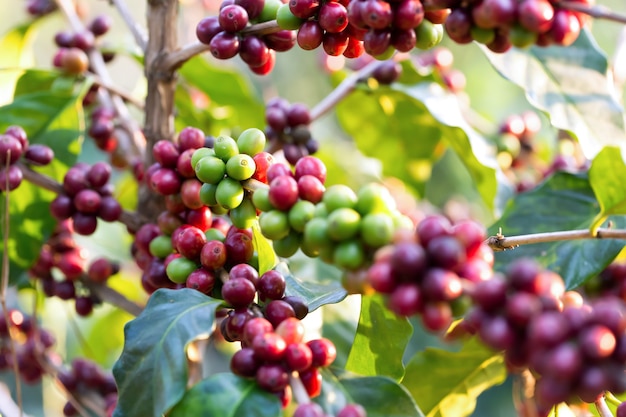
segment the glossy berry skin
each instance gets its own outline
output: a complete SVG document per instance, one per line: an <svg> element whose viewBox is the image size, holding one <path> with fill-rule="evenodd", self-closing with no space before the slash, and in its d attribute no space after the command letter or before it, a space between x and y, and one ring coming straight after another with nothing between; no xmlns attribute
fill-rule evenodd
<svg viewBox="0 0 626 417"><path fill-rule="evenodd" d="M231 359L230 366L231 371L235 374L244 377L254 377L260 365L256 357L253 349L249 348L243 348L235 353Z"/></svg>
<svg viewBox="0 0 626 417"><path fill-rule="evenodd" d="M209 49L211 53L215 58L220 59L228 59L234 57L239 52L240 44L238 37L234 34L229 32L224 31L217 34L212 38L209 44Z"/></svg>
<svg viewBox="0 0 626 417"><path fill-rule="evenodd" d="M338 412L337 417L367 417L367 413L363 406L356 404L348 404Z"/></svg>
<svg viewBox="0 0 626 417"><path fill-rule="evenodd" d="M260 387L271 392L280 392L288 385L289 379L287 372L283 369L281 365L272 364L261 365L257 371L256 377L257 383Z"/></svg>
<svg viewBox="0 0 626 417"><path fill-rule="evenodd" d="M331 2L326 2L321 7L318 16L318 21L321 28L328 32L335 33L342 32L348 25L348 20L347 11L345 7L339 3Z"/></svg>
<svg viewBox="0 0 626 417"><path fill-rule="evenodd" d="M298 199L298 185L295 179L289 176L280 176L270 182L269 200L272 205L279 210L288 210L295 204Z"/></svg>
<svg viewBox="0 0 626 417"><path fill-rule="evenodd" d="M309 341L307 344L311 350L313 355L313 367L325 367L330 365L335 360L337 353L336 349L333 343L328 339L322 338Z"/></svg>
<svg viewBox="0 0 626 417"><path fill-rule="evenodd" d="M0 170L0 191L11 191L16 189L21 183L23 179L23 171L17 166L13 165L5 169Z"/></svg>
<svg viewBox="0 0 626 417"><path fill-rule="evenodd" d="M284 301L280 300L272 300L265 306L264 315L267 320L276 328L284 321L290 318L295 317L295 312L293 308L290 304Z"/></svg>
<svg viewBox="0 0 626 417"><path fill-rule="evenodd" d="M221 27L217 16L212 16L203 18L198 24L196 28L196 35L200 42L209 45L214 36L223 31L222 27Z"/></svg>
<svg viewBox="0 0 626 417"><path fill-rule="evenodd" d="M234 4L232 5L228 5L222 8L219 13L218 18L219 23L223 30L227 32L237 32L245 28L248 23L249 18L246 10L242 7L238 5Z"/></svg>
<svg viewBox="0 0 626 417"><path fill-rule="evenodd" d="M293 417L325 417L326 415L323 410L321 406L315 403L311 402L311 403L302 404L298 405L297 409L294 412Z"/></svg>
<svg viewBox="0 0 626 417"><path fill-rule="evenodd" d="M271 57L270 51L266 44L258 37L254 36L246 36L241 41L239 55L243 61L251 67L257 68L267 64Z"/></svg>
<svg viewBox="0 0 626 417"><path fill-rule="evenodd" d="M245 307L252 303L256 295L256 290L253 283L247 279L243 278L231 278L222 286L222 296L224 300L235 308Z"/></svg>
<svg viewBox="0 0 626 417"><path fill-rule="evenodd" d="M258 335L253 339L251 347L254 351L257 358L264 361L277 361L282 358L287 346L284 340L278 334L271 332L269 333L265 333Z"/></svg>
<svg viewBox="0 0 626 417"><path fill-rule="evenodd" d="M10 165L15 163L21 156L23 152L23 148L21 143L16 137L9 135L0 135L0 163L3 167L8 163Z"/></svg>
<svg viewBox="0 0 626 417"><path fill-rule="evenodd" d="M322 43L324 31L317 21L311 20L303 23L300 27L298 31L297 38L297 42L300 48L306 50L313 50L319 47Z"/></svg>
<svg viewBox="0 0 626 417"><path fill-rule="evenodd" d="M258 282L257 287L261 300L278 300L283 297L286 287L286 283L285 279L281 273L274 270L270 270L261 275Z"/></svg>

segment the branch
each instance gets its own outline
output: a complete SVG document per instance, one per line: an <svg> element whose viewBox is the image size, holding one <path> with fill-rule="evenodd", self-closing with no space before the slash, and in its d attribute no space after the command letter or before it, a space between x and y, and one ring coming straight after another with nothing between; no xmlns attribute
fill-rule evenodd
<svg viewBox="0 0 626 417"><path fill-rule="evenodd" d="M107 285L96 283L90 280L85 275L80 279L82 284L83 284L100 299L112 305L121 309L134 316L138 316L143 311L142 307L131 301L123 295Z"/></svg>
<svg viewBox="0 0 626 417"><path fill-rule="evenodd" d="M554 5L557 7L585 14L598 19L603 19L625 24L626 24L626 16L615 13L605 6L599 5L588 6L583 3L572 1L559 1Z"/></svg>
<svg viewBox="0 0 626 417"><path fill-rule="evenodd" d="M126 92L114 86L103 81L97 74L93 74L94 83L103 88L111 93L120 97L126 102L133 104L136 107L142 111L144 107L144 103L133 97Z"/></svg>
<svg viewBox="0 0 626 417"><path fill-rule="evenodd" d="M21 162L17 162L16 165L20 168L23 173L23 178L27 181L40 187L53 192L57 194L61 194L65 192L62 185L53 179L34 170ZM119 221L124 224L132 230L137 230L145 223L138 213L125 210L123 210L121 215Z"/></svg>
<svg viewBox="0 0 626 417"><path fill-rule="evenodd" d="M594 404L598 413L601 417L613 417L613 414L609 408L606 402L604 395L602 396L601 396L596 400Z"/></svg>
<svg viewBox="0 0 626 417"><path fill-rule="evenodd" d="M137 44L144 53L146 48L147 42L147 37L145 34L145 30L141 28L132 16L124 0L110 0L111 3L116 7L118 11L128 28L131 32Z"/></svg>
<svg viewBox="0 0 626 417"><path fill-rule="evenodd" d="M291 387L293 395L296 400L297 404L306 404L311 402L308 394L298 374L294 372L294 373L290 374L289 379L289 383Z"/></svg>
<svg viewBox="0 0 626 417"><path fill-rule="evenodd" d="M345 78L334 90L314 107L310 112L311 119L312 121L317 119L330 110L355 89L358 82L365 78L369 77L384 61L373 61L358 71Z"/></svg>
<svg viewBox="0 0 626 417"><path fill-rule="evenodd" d="M171 71L176 69L195 56L209 50L209 45L197 41L189 44L177 50L173 51L166 56L162 64L165 69ZM240 31L239 34L246 36L253 35L262 35L274 33L282 30L278 25L275 20L252 25Z"/></svg>
<svg viewBox="0 0 626 417"><path fill-rule="evenodd" d="M506 237L500 233L494 236L489 237L485 242L495 251L503 251L509 249L513 249L521 245L561 241L587 239L626 239L626 229L621 229L599 228L594 236L588 229L549 232Z"/></svg>

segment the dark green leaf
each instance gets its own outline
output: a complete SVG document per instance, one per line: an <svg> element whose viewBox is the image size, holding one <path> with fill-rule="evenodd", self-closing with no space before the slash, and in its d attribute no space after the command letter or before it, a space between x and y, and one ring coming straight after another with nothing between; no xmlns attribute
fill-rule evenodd
<svg viewBox="0 0 626 417"><path fill-rule="evenodd" d="M362 296L361 301L361 312L356 335L347 361L346 370L362 375L368 376L385 375L400 380L404 374L404 367L402 359L405 348L411 337L413 328L406 318L400 318L388 309L382 296L376 295L374 296Z"/></svg>
<svg viewBox="0 0 626 417"><path fill-rule="evenodd" d="M254 222L253 229L253 245L258 255L259 269L259 273L260 275L273 268L277 262L277 257L270 242L262 234L257 220Z"/></svg>
<svg viewBox="0 0 626 417"><path fill-rule="evenodd" d="M215 300L195 290L189 289L169 290L160 288L151 296L145 309L140 315L125 326L125 343L123 352L113 369L120 395L114 417L159 417L170 409L184 396L187 383L187 362L185 349L189 343L203 335L208 335L213 329L216 309L221 304L221 300Z"/></svg>
<svg viewBox="0 0 626 417"><path fill-rule="evenodd" d="M19 96L10 104L0 107L0 133L10 125L19 125L24 128L31 143L45 144L51 147L55 153L55 160L46 167L37 168L38 171L58 181L62 181L63 177L69 166L74 164L81 149L83 124L82 99L82 91L38 91ZM17 189L10 193L10 210L11 226L9 243L10 277L12 284L21 277L24 271L31 266L37 257L45 238L51 231L55 223L49 211L49 204L56 195L24 181ZM3 205L4 198L0 197Z"/></svg>
<svg viewBox="0 0 626 417"><path fill-rule="evenodd" d="M313 400L324 408L327 414L336 415L346 404L357 403L361 405L366 409L368 417L425 417L420 409L405 388L390 378L381 376L360 376L346 372L338 372L337 377L327 370L322 370L323 380L321 395Z"/></svg>
<svg viewBox="0 0 626 417"><path fill-rule="evenodd" d="M209 108L215 121L212 133L217 134L220 128L229 128L238 127L242 129L264 125L264 106L256 96L248 82L238 73L233 70L215 67L202 57L195 57L186 63L179 71L184 80L185 84L199 90L208 96Z"/></svg>
<svg viewBox="0 0 626 417"><path fill-rule="evenodd" d="M584 30L573 45L566 47L553 46L545 48L535 46L525 49L514 48L504 54L492 53L483 48L493 65L503 76L524 89L529 102L535 107L548 113L552 123L555 127L569 131L577 137L586 156L590 159L606 145L623 146L626 137L623 108L613 94L616 90L608 73L608 62L605 55L596 44L589 31Z"/></svg>
<svg viewBox="0 0 626 417"><path fill-rule="evenodd" d="M277 396L260 389L254 380L247 380L229 373L220 373L202 381L191 388L169 414L169 417L189 417L193 416L212 417L277 417L282 416L281 404Z"/></svg>
<svg viewBox="0 0 626 417"><path fill-rule="evenodd" d="M360 90L353 93L337 106L339 121L347 132L353 137L361 151L382 161L384 175L397 177L423 194L425 182L429 179L433 163L442 155L446 145L450 146L461 158L471 175L481 196L489 208L495 208L508 197L510 191L498 168L494 152L485 140L466 123L460 111L458 101L454 95L444 92L440 86L432 82L422 82L411 86L395 83L389 88L380 88L372 92Z"/></svg>
<svg viewBox="0 0 626 417"><path fill-rule="evenodd" d="M605 147L593 160L589 173L589 181L591 186L600 205L600 211L594 220L591 227L594 231L605 221L608 216L619 214L626 214L626 187L624 187L624 178L626 178L626 166L619 148L611 147Z"/></svg>
<svg viewBox="0 0 626 417"><path fill-rule="evenodd" d="M571 174L562 172L556 174L533 190L518 195L510 201L502 217L491 226L489 233L494 236L501 229L504 236L583 229L589 229L599 210L599 206L586 174ZM626 242L622 240L602 239L581 239L560 242L523 245L514 249L496 253L496 265L501 271L514 260L524 257L533 258L546 267L560 274L563 278L568 289L575 288L600 272L615 258ZM626 216L611 216L610 219L616 228L626 227Z"/></svg>
<svg viewBox="0 0 626 417"><path fill-rule="evenodd" d="M458 353L434 348L427 348L414 356L407 366L404 379L402 383L410 392L425 413L427 417L463 417L472 413L476 404L476 399L483 391L492 386L502 383L506 376L506 370L502 356L493 352L473 339L464 343L463 347Z"/></svg>
<svg viewBox="0 0 626 417"><path fill-rule="evenodd" d="M341 284L341 282L328 280L323 277L319 277L317 281L306 281L299 279L292 275L289 269L285 263L280 263L274 268L285 276L287 288L286 289L286 295L291 296L299 296L305 301L309 308L309 311L313 311L325 304L337 303L343 300L348 294Z"/></svg>

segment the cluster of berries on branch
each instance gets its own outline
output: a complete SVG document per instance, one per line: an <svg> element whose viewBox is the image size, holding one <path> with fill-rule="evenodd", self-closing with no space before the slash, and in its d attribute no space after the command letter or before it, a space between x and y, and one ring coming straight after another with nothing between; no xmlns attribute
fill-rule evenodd
<svg viewBox="0 0 626 417"><path fill-rule="evenodd" d="M108 417L110 416L117 403L117 387L112 375L101 370L97 364L86 359L78 358L72 361L70 370L61 370L57 375L58 380L72 397L73 401L67 401L64 406L63 411L63 415L67 417L72 417L81 415L80 410L74 405L77 403L84 407L82 399L89 399L92 405L97 398L102 400Z"/></svg>
<svg viewBox="0 0 626 417"><path fill-rule="evenodd" d="M17 188L21 183L23 179L23 174L22 170L16 163L21 160L27 164L33 166L44 166L50 164L54 157L54 152L48 146L40 144L30 144L26 133L22 127L18 126L10 126L6 128L4 133L0 135L0 191L11 191Z"/></svg>

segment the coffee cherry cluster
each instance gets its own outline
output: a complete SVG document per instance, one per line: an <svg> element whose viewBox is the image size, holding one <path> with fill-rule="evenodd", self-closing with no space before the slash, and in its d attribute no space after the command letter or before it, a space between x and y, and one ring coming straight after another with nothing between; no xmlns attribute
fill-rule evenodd
<svg viewBox="0 0 626 417"><path fill-rule="evenodd" d="M66 220L59 223L47 243L42 246L38 258L29 271L31 277L40 281L45 295L49 297L56 296L64 300L75 299L75 311L82 316L87 316L91 314L95 305L101 302L99 298L90 292L89 288L80 281L83 277L101 285L111 276L119 273L119 265L104 258L95 259L88 266L84 250L78 246L72 235L73 229L71 220Z"/></svg>
<svg viewBox="0 0 626 417"><path fill-rule="evenodd" d="M82 235L92 235L96 230L99 218L107 222L113 222L118 220L122 213L122 207L113 195L113 189L109 181L112 170L111 166L104 162L97 162L93 166L83 163L77 164L68 170L63 181L63 188L64 192L57 195L50 205L50 210L53 216L59 221L71 218L73 222L73 227L75 232Z"/></svg>
<svg viewBox="0 0 626 417"><path fill-rule="evenodd" d="M90 123L88 131L89 136L93 139L97 147L104 152L111 153L115 151L117 147L117 140L114 135L115 123L116 114L114 110L106 107L99 107L94 109L90 116Z"/></svg>
<svg viewBox="0 0 626 417"><path fill-rule="evenodd" d="M227 59L232 58L238 54L254 74L267 75L275 66L276 52L283 52L292 48L295 44L295 34L291 31L285 30L263 35L246 35L243 30L251 23L259 23L272 20L276 17L276 11L280 3L276 1L250 0L238 0L234 1L223 1L218 16L206 17L199 22L196 28L196 34L201 43L207 44L212 55L218 59Z"/></svg>
<svg viewBox="0 0 626 417"><path fill-rule="evenodd" d="M330 366L336 357L336 349L332 341L325 338L310 340L304 343L304 327L298 319L293 317L285 319L276 325L261 317L254 317L245 323L241 339L242 349L236 352L231 359L231 371L237 375L249 378L254 378L261 388L277 394L283 401L283 406L287 406L290 400L289 381L290 375L298 374L310 398L318 396L321 391L321 375L318 368Z"/></svg>
<svg viewBox="0 0 626 417"><path fill-rule="evenodd" d="M356 58L362 55L365 50L362 41L365 31L359 29L353 25L349 25L347 8L349 1L336 2L332 1L304 0L292 0L280 7L276 17L278 25L286 29L297 29L297 43L303 50L312 50L322 46L325 53L331 56L338 56L342 55L348 58Z"/></svg>
<svg viewBox="0 0 626 417"><path fill-rule="evenodd" d="M315 403L311 402L312 403L300 404L294 412L293 417L333 417L325 413L322 407ZM337 413L336 417L367 417L367 412L360 404L348 404Z"/></svg>
<svg viewBox="0 0 626 417"><path fill-rule="evenodd" d="M8 326L3 314L0 323L0 371L14 369L14 359L16 359L21 380L30 384L36 384L46 372L41 360L47 360L46 357L51 357L55 354L50 350L55 342L53 335L37 326L34 318L22 313L18 310L13 309L8 311Z"/></svg>
<svg viewBox="0 0 626 417"><path fill-rule="evenodd" d="M438 24L443 23L433 14L425 13L422 3L418 0L404 0L397 2L390 2L383 0L357 0L349 2L348 13L350 24L365 32L362 38L366 52L373 56L384 56L395 50L402 52L409 52L414 48L427 49L440 42L443 32Z"/></svg>
<svg viewBox="0 0 626 417"><path fill-rule="evenodd" d="M41 17L53 12L57 9L57 5L55 1L51 0L28 0L26 4L26 9L29 14L35 17Z"/></svg>
<svg viewBox="0 0 626 417"><path fill-rule="evenodd" d="M597 276L586 281L582 289L585 295L592 298L596 298L602 296L612 295L626 301L626 261L620 260L616 260L610 264Z"/></svg>
<svg viewBox="0 0 626 417"><path fill-rule="evenodd" d="M82 403L82 398L90 398L93 402L94 396L102 398L107 413L114 408L117 403L117 387L112 375L104 372L100 368L96 363L81 358L77 358L72 361L70 369L61 371L57 376L58 380L78 403ZM63 411L63 415L67 417L72 417L80 415L73 402L68 401L64 406Z"/></svg>
<svg viewBox="0 0 626 417"><path fill-rule="evenodd" d="M304 156L314 154L318 149L319 145L317 141L313 139L309 127L311 119L308 107L304 104L300 103L296 103L290 104L287 100L280 98L275 98L268 102L266 108L265 119L268 125L265 130L267 138L273 148L282 149L286 160L293 165Z"/></svg>
<svg viewBox="0 0 626 417"><path fill-rule="evenodd" d="M447 329L456 313L456 307L463 307L465 282L479 283L492 277L493 253L484 241L486 237L485 229L475 222L467 220L452 225L448 219L440 215L433 215L425 218L419 223L414 233L406 233L398 236L394 245L383 248L376 253L375 262L368 270L368 282L375 291L388 295L387 307L400 316L410 316L419 314L425 327L433 332Z"/></svg>
<svg viewBox="0 0 626 417"><path fill-rule="evenodd" d="M557 1L547 0L487 0L462 3L460 0L453 5L452 10L445 23L446 32L453 41L463 44L468 43L474 40L484 44L491 50L498 53L504 52L513 46L524 47L534 44L540 46L556 45L567 46L575 41L586 22L586 17L581 13L560 8ZM579 1L586 4L591 3L586 0Z"/></svg>
<svg viewBox="0 0 626 417"><path fill-rule="evenodd" d="M191 163L194 168L195 176L203 183L200 190L200 202L211 207L215 213L225 213L230 211L231 219L236 226L244 229L252 226L252 222L256 219L256 211L253 206L248 193L244 188L244 181L251 179L263 179L266 171L274 159L263 151L266 143L266 137L260 129L251 128L242 132L236 140L228 136L221 136L216 138L212 148L202 148L193 153ZM257 161L261 162L257 170Z"/></svg>

